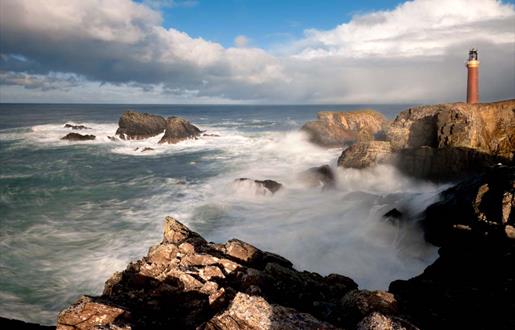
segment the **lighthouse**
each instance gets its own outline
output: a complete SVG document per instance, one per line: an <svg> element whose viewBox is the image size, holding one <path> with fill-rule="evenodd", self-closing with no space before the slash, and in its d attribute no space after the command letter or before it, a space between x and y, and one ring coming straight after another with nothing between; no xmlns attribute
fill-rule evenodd
<svg viewBox="0 0 515 330"><path fill-rule="evenodd" d="M477 49L474 48L469 51L469 57L466 66L468 70L467 87L467 104L474 104L479 102L479 66L478 53Z"/></svg>

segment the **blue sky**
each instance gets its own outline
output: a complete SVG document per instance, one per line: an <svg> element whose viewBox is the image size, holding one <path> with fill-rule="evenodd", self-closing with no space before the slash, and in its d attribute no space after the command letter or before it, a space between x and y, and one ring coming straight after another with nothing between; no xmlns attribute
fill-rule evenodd
<svg viewBox="0 0 515 330"><path fill-rule="evenodd" d="M320 1L304 0L0 0L0 102L179 103L275 103L279 104L336 103L427 103L461 101L465 96L465 59L470 48L479 48L481 65L480 90L482 101L488 101L515 97L515 0L425 0L397 1L378 0L364 1L332 0Z"/></svg>
<svg viewBox="0 0 515 330"><path fill-rule="evenodd" d="M301 38L305 29L330 29L344 22L348 21L356 14L362 14L373 11L391 9L403 1L381 0L355 1L349 0L326 0L322 1L304 0L200 0L198 1L180 2L175 6L161 6L165 27L173 27L185 32L194 37L199 37L220 43L226 47L232 46L236 36L243 35L248 37L252 45L265 48L271 47L276 44Z"/></svg>

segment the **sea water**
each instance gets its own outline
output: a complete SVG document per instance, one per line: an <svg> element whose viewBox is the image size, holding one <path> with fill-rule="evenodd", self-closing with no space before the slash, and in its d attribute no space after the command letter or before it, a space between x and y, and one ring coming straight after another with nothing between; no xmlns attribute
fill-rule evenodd
<svg viewBox="0 0 515 330"><path fill-rule="evenodd" d="M298 174L311 167L330 164L334 169L342 148L324 149L312 144L299 129L305 121L314 119L318 111L347 111L364 106L278 106L80 105L0 104L0 316L53 325L58 312L84 294L98 295L112 272L124 270L128 262L146 254L148 248L161 240L164 216L173 216L211 241L223 242L231 238L238 238L290 259L298 270L305 269L323 274L338 273L352 277L362 288L385 289L392 280L409 278L419 273L437 257L435 248L426 244L416 223L416 215L436 199L443 186L406 178L390 166L380 166L363 170L337 168L336 173L337 186L334 190L305 186ZM127 109L167 116L175 115L184 117L211 135L173 145L158 145L160 136L138 141L112 141L120 115ZM276 180L286 187L274 195L264 194L251 184L233 181L241 177ZM74 132L96 135L95 141L71 142L60 139L72 130L63 127L65 123L82 124L92 129ZM395 206L411 216L408 224L396 224L383 220L382 215ZM407 105L372 106L390 118ZM142 152L146 146L155 150Z"/></svg>

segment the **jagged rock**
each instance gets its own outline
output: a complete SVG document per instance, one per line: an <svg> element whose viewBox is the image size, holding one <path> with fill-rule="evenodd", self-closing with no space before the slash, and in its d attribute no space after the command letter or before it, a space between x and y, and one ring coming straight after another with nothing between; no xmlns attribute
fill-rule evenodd
<svg viewBox="0 0 515 330"><path fill-rule="evenodd" d="M343 297L341 302L343 315L342 316L348 326L355 327L355 325L367 315L373 312L380 312L387 315L394 315L398 314L398 305L394 295L388 292L382 291L355 290L348 293Z"/></svg>
<svg viewBox="0 0 515 330"><path fill-rule="evenodd" d="M147 256L136 262L130 263L125 271L113 275L106 283L102 296L97 298L83 298L60 314L58 320L58 329L66 329L71 325L84 325L91 329L95 326L107 329L162 329L169 328L186 329L199 328L214 329L236 327L233 329L258 329L268 322L277 329L289 325L293 327L331 329L343 325L339 300L349 292L358 288L355 282L345 276L333 274L325 277L315 273L296 271L288 260L272 253L262 251L247 243L237 240L231 240L224 244L207 243L202 237L171 217L166 217L163 242L150 249ZM88 320L79 324L76 320Z"/></svg>
<svg viewBox="0 0 515 330"><path fill-rule="evenodd" d="M439 258L420 275L406 281L398 280L391 283L389 289L397 298L401 313L422 329L460 328L467 329L515 329L515 266L515 241L509 234L515 219L514 207L515 177L515 167L497 166L480 175L472 177L443 192L440 201L427 208L423 215L422 223L427 241L442 247L439 251Z"/></svg>
<svg viewBox="0 0 515 330"><path fill-rule="evenodd" d="M201 134L201 130L192 124L188 121L182 118L178 117L169 117L166 121L166 127L165 134L159 142L161 144L163 143L174 144L186 139L196 138Z"/></svg>
<svg viewBox="0 0 515 330"><path fill-rule="evenodd" d="M391 316L387 316L382 314L378 312L373 312L364 318L359 322L357 326L357 330L419 330L419 328L400 318Z"/></svg>
<svg viewBox="0 0 515 330"><path fill-rule="evenodd" d="M70 129L75 130L92 129L83 125L75 125L67 123L67 124L64 125L65 128L72 128Z"/></svg>
<svg viewBox="0 0 515 330"><path fill-rule="evenodd" d="M404 172L415 177L446 180L459 178L471 173L480 171L486 167L500 162L508 164L513 162L515 149L515 100L509 100L500 102L476 104L456 103L417 107L401 112L386 130L387 139L391 142L392 150L398 154L396 158L398 167Z"/></svg>
<svg viewBox="0 0 515 330"><path fill-rule="evenodd" d="M271 304L261 297L251 296L242 293L238 293L227 310L220 314L215 316L199 329L210 330L217 330L221 329L230 330L244 329L249 330L267 330L272 329L291 330L302 329L311 330L338 329L329 323L321 321L306 313L301 313L292 308L288 308L278 305Z"/></svg>
<svg viewBox="0 0 515 330"><path fill-rule="evenodd" d="M61 139L61 140L76 141L84 141L95 140L95 135L84 135L76 133L68 133L67 135L62 138Z"/></svg>
<svg viewBox="0 0 515 330"><path fill-rule="evenodd" d="M368 142L359 142L352 145L343 151L341 155L338 159L338 166L349 168L357 168L359 169L369 167L381 163L389 163L392 159L392 148L390 142L384 141L370 141Z"/></svg>
<svg viewBox="0 0 515 330"><path fill-rule="evenodd" d="M300 177L308 186L313 187L317 187L321 186L324 188L334 188L336 184L335 174L329 165L323 165L323 166L311 168L301 173Z"/></svg>
<svg viewBox="0 0 515 330"><path fill-rule="evenodd" d="M99 299L83 296L74 304L61 312L58 316L57 330L86 330L98 328L114 330L130 330L131 326L126 323L130 318L130 313L122 309L103 302Z"/></svg>
<svg viewBox="0 0 515 330"><path fill-rule="evenodd" d="M459 237L470 232L482 236L506 236L506 225L515 226L515 167L501 166L495 166L483 174L474 176L441 193L441 200L426 209L422 223L426 239L433 244L440 246Z"/></svg>
<svg viewBox="0 0 515 330"><path fill-rule="evenodd" d="M115 133L122 139L131 140L145 139L163 133L167 126L167 122L163 117L146 113L141 113L133 111L125 111L119 119L119 127Z"/></svg>
<svg viewBox="0 0 515 330"><path fill-rule="evenodd" d="M384 126L387 122L382 114L373 110L367 109L351 112L318 112L318 120L308 122L303 125L302 130L308 133L311 141L322 146L331 147L342 147L344 144L356 141L358 137L361 141L372 138L377 134L381 133Z"/></svg>
<svg viewBox="0 0 515 330"><path fill-rule="evenodd" d="M234 181L236 183L248 183L254 186L255 186L256 194L264 195L268 192L274 194L281 189L282 189L283 185L280 183L273 180L265 179L267 180L255 180L247 178L239 178Z"/></svg>

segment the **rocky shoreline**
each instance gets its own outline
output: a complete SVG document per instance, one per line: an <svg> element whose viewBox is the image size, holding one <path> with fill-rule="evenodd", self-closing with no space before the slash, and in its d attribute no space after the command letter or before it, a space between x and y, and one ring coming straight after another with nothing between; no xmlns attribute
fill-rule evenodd
<svg viewBox="0 0 515 330"><path fill-rule="evenodd" d="M427 241L439 247L439 258L421 274L411 279L393 281L387 291L361 290L351 278L337 274L324 275L295 269L290 261L273 253L260 250L248 243L233 239L223 244L209 242L173 218L166 217L163 241L149 250L147 256L129 264L126 270L115 274L106 282L103 294L98 297L84 296L59 314L56 329L371 329L515 329L515 168L513 163L515 150L515 99L493 103L472 105L458 103L417 107L402 112L391 122L371 110L348 113L320 113L318 121L308 122L302 128L314 143L327 147L339 147L343 149L337 165L346 168L365 168L384 163L392 164L409 176L437 181L454 181L458 184L440 194L440 201L428 207L419 217ZM182 118L125 112L120 119L117 135L122 139L143 139L164 133L161 143L174 143L199 136L203 132ZM334 172L328 165L312 168L299 175L308 185L334 189ZM284 187L277 181L240 178L234 182L254 185L265 193L273 194ZM404 221L401 211L393 210L386 217Z"/></svg>

